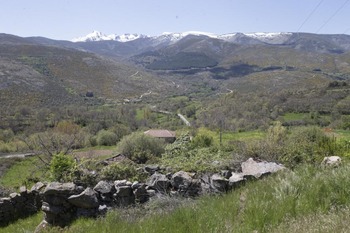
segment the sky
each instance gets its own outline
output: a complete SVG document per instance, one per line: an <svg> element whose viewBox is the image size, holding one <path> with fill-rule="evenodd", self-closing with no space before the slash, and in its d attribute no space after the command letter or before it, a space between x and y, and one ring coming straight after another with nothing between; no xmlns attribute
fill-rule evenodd
<svg viewBox="0 0 350 233"><path fill-rule="evenodd" d="M350 0L3 0L0 9L0 32L24 37L35 36L41 36L53 39L70 40L77 37L83 36L96 30L106 34L114 34L135 33L153 36L162 34L164 32L177 32L196 31L209 32L217 34L224 34L238 32L246 33L257 32L306 32L326 34L350 34Z"/></svg>

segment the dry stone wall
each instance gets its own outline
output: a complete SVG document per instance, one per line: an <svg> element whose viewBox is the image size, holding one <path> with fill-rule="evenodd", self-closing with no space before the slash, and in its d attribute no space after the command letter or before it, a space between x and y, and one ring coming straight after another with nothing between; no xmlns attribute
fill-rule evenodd
<svg viewBox="0 0 350 233"><path fill-rule="evenodd" d="M20 193L11 194L9 198L0 198L0 220L1 224L5 224L19 218L27 216L36 212L41 209L45 213L44 219L39 228L48 224L56 226L64 226L68 225L75 219L79 217L94 217L102 215L112 208L121 207L125 207L136 204L141 204L146 202L152 198L156 198L162 195L172 196L193 197L205 194L216 193L222 193L237 187L250 179L256 179L285 168L277 163L259 162L250 159L242 164L242 172L236 173L229 171L223 171L219 174L209 174L199 175L182 171L177 172L173 174L164 174L158 173L155 168L152 174L145 183L135 182L131 182L126 180L106 181L102 180L94 187L85 187L79 186L73 183L63 183L55 182L44 184L39 182L29 191L24 187L21 188Z"/></svg>

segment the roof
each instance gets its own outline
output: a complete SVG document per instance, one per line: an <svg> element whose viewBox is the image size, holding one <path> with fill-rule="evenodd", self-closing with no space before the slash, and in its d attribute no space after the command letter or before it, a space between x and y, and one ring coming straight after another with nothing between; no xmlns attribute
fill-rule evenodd
<svg viewBox="0 0 350 233"><path fill-rule="evenodd" d="M144 134L154 137L159 138L175 138L175 134L176 135L174 131L164 130L158 129L160 130L152 129L151 130L145 131Z"/></svg>

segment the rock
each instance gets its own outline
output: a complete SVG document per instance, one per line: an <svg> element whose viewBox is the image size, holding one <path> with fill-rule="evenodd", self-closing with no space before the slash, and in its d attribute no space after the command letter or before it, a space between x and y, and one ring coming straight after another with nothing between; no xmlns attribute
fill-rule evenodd
<svg viewBox="0 0 350 233"><path fill-rule="evenodd" d="M245 182L246 178L245 180L243 173L232 173L230 177L229 178L229 187L232 188L236 188L238 187Z"/></svg>
<svg viewBox="0 0 350 233"><path fill-rule="evenodd" d="M76 212L76 217L96 217L97 213L98 213L98 209L92 208L94 209L88 208L90 209L82 208L78 208Z"/></svg>
<svg viewBox="0 0 350 233"><path fill-rule="evenodd" d="M42 207L42 211L44 211L46 213L50 213L56 215L57 215L64 212L64 208L59 206L50 205L49 203L45 202L43 202Z"/></svg>
<svg viewBox="0 0 350 233"><path fill-rule="evenodd" d="M211 184L213 188L220 192L226 192L228 189L229 180L225 178L218 174L213 174L211 177Z"/></svg>
<svg viewBox="0 0 350 233"><path fill-rule="evenodd" d="M138 203L144 203L148 201L149 200L149 196L147 190L146 191L146 186L145 184L141 184L138 188L134 189L134 191L133 192L135 197L135 201Z"/></svg>
<svg viewBox="0 0 350 233"><path fill-rule="evenodd" d="M146 172L150 175L152 175L156 172L160 170L160 169L159 165L147 165L144 167L144 171Z"/></svg>
<svg viewBox="0 0 350 233"><path fill-rule="evenodd" d="M156 191L151 189L147 190L146 189L148 197L154 197L156 195Z"/></svg>
<svg viewBox="0 0 350 233"><path fill-rule="evenodd" d="M201 194L208 194L212 192L213 192L213 187L212 189L210 177L208 174L205 174L201 176L200 180L201 190Z"/></svg>
<svg viewBox="0 0 350 233"><path fill-rule="evenodd" d="M38 193L42 191L46 186L45 184L41 182L36 182L38 183L34 184L30 190L32 192L38 192Z"/></svg>
<svg viewBox="0 0 350 233"><path fill-rule="evenodd" d="M114 186L110 183L106 181L99 181L97 185L93 188L93 190L101 194L109 194L115 191L115 190Z"/></svg>
<svg viewBox="0 0 350 233"><path fill-rule="evenodd" d="M159 192L163 192L163 193L167 192L170 186L170 180L164 175L156 172L150 177L149 178L146 183L149 187L153 189L158 191Z"/></svg>
<svg viewBox="0 0 350 233"><path fill-rule="evenodd" d="M38 233L42 232L47 228L48 224L49 223L45 220L42 220L40 224L36 227L34 233Z"/></svg>
<svg viewBox="0 0 350 233"><path fill-rule="evenodd" d="M257 162L255 161L251 158L250 158L245 162L244 162L241 164L242 170L243 175L249 177L247 176L252 176L256 178L260 178L261 176L276 172L282 170L286 168L282 165L272 162L265 162L267 161Z"/></svg>
<svg viewBox="0 0 350 233"><path fill-rule="evenodd" d="M224 178L229 179L231 177L232 173L231 171L227 170L223 170L222 169L221 174Z"/></svg>
<svg viewBox="0 0 350 233"><path fill-rule="evenodd" d="M338 156L331 156L329 157L325 157L322 162L321 164L326 166L337 167L341 164L341 158Z"/></svg>
<svg viewBox="0 0 350 233"><path fill-rule="evenodd" d="M179 171L172 176L171 180L171 184L172 186L180 195L185 196L197 196L198 194L201 190L201 185L199 180L193 179L191 175L188 173L183 171Z"/></svg>
<svg viewBox="0 0 350 233"><path fill-rule="evenodd" d="M126 186L117 186L116 189L116 193L115 191L116 196L121 197L128 197L133 195L133 191L131 187L132 186L128 186L124 185Z"/></svg>
<svg viewBox="0 0 350 233"><path fill-rule="evenodd" d="M27 188L25 186L21 186L20 189L20 194L23 195L27 194Z"/></svg>
<svg viewBox="0 0 350 233"><path fill-rule="evenodd" d="M192 183L192 178L188 173L183 171L179 171L172 176L171 180L171 184L175 189L179 189L181 185L181 187L185 187L183 186L187 187L191 185L190 184Z"/></svg>
<svg viewBox="0 0 350 233"><path fill-rule="evenodd" d="M129 181L125 180L117 180L115 181L114 182L115 188L117 188L119 186L127 186L127 182Z"/></svg>
<svg viewBox="0 0 350 233"><path fill-rule="evenodd" d="M99 204L96 194L96 193L93 189L89 188L86 188L82 193L77 195L73 195L68 198L68 202L75 206L79 208L89 209L96 208L100 205Z"/></svg>
<svg viewBox="0 0 350 233"><path fill-rule="evenodd" d="M77 194L76 185L73 183L66 183L52 182L47 185L43 193L45 195L55 195L68 196L72 195Z"/></svg>
<svg viewBox="0 0 350 233"><path fill-rule="evenodd" d="M103 215L107 213L108 209L109 208L105 205L100 205L98 209L99 214L102 214Z"/></svg>
<svg viewBox="0 0 350 233"><path fill-rule="evenodd" d="M142 184L137 181L136 181L132 183L131 188L134 190L140 187Z"/></svg>

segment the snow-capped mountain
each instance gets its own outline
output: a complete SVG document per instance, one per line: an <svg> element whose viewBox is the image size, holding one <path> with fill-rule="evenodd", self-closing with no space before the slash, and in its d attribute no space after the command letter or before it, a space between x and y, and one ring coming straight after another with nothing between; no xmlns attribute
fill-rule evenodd
<svg viewBox="0 0 350 233"><path fill-rule="evenodd" d="M112 41L127 42L132 41L141 38L150 38L154 45L166 43L170 44L174 43L183 38L190 35L199 36L205 36L230 42L240 42L244 41L248 43L258 43L277 44L281 44L288 40L292 35L292 33L286 32L264 33L265 32L249 33L232 33L228 34L218 35L211 33L195 31L191 31L178 33L166 32L161 35L155 36L148 36L140 34L131 34L115 35L117 34L106 35L98 31L93 31L93 32L85 36L72 39L72 42L82 42L99 41L114 40Z"/></svg>
<svg viewBox="0 0 350 233"><path fill-rule="evenodd" d="M148 36L140 34L131 34L115 35L117 34L106 35L98 31L93 31L93 32L85 36L80 37L72 39L71 41L74 42L82 42L101 41L108 41L110 40L122 42L126 42L134 40L141 38L147 38Z"/></svg>

